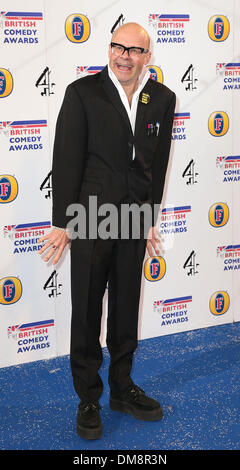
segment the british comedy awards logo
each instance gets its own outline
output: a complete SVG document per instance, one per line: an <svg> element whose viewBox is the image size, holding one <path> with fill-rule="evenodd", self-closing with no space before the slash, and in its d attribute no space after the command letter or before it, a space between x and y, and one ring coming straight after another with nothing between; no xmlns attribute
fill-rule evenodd
<svg viewBox="0 0 240 470"><path fill-rule="evenodd" d="M236 90L240 91L240 64L239 62L233 63L234 62L230 62L228 63L217 63L216 66L216 73L220 80L222 85L222 89L226 92L234 90Z"/></svg>
<svg viewBox="0 0 240 470"><path fill-rule="evenodd" d="M222 262L223 271L231 271L240 269L240 244L236 245L232 245L218 246L217 249L217 255L218 259Z"/></svg>
<svg viewBox="0 0 240 470"><path fill-rule="evenodd" d="M174 118L172 132L172 140L176 140L180 141L188 139L187 138L187 123L189 122L190 118L190 113L188 112L183 112L181 113L176 113L174 114Z"/></svg>
<svg viewBox="0 0 240 470"><path fill-rule="evenodd" d="M7 332L9 340L15 340L16 350L17 354L27 353L40 350L47 349L51 346L51 342L49 329L54 327L54 319L48 319L50 320L40 321L9 326Z"/></svg>
<svg viewBox="0 0 240 470"><path fill-rule="evenodd" d="M188 216L191 212L191 206L177 206L175 207L171 207L162 209L160 223L159 227L161 235L176 234L186 233L188 229L187 224L188 220Z"/></svg>
<svg viewBox="0 0 240 470"><path fill-rule="evenodd" d="M189 321L190 309L192 301L192 296L186 296L182 297L174 298L162 300L153 300L153 312L159 313L161 320L161 326L164 327L171 325L185 323Z"/></svg>
<svg viewBox="0 0 240 470"><path fill-rule="evenodd" d="M0 121L0 136L4 136L8 141L9 146L8 149L11 152L34 150L34 151L43 149L43 143L42 141L44 129L48 128L47 127L47 120L30 120L28 121Z"/></svg>
<svg viewBox="0 0 240 470"><path fill-rule="evenodd" d="M40 33L39 29L43 19L43 14L40 12L24 12L20 11L16 12L8 12L0 11L0 37L2 40L3 44L32 44L30 45L39 43L39 37Z"/></svg>
<svg viewBox="0 0 240 470"><path fill-rule="evenodd" d="M186 42L186 26L190 20L190 16L187 14L149 14L148 21L150 26L154 28L156 32L156 37L155 39L157 43L166 44L182 44Z"/></svg>
<svg viewBox="0 0 240 470"><path fill-rule="evenodd" d="M239 182L240 180L240 155L236 155L238 156L218 156L216 159L216 166L221 170L222 174L222 182L225 183L230 183Z"/></svg>
<svg viewBox="0 0 240 470"><path fill-rule="evenodd" d="M39 238L47 234L46 230L51 228L51 221L45 221L43 222L31 223L27 223L15 225L5 225L3 229L4 234L4 238L8 238L12 241L13 247L13 254L33 253L40 250L43 245L38 243Z"/></svg>
<svg viewBox="0 0 240 470"><path fill-rule="evenodd" d="M77 78L81 78L85 76L91 75L95 75L95 74L100 72L103 70L104 66L77 66L76 69L76 74Z"/></svg>

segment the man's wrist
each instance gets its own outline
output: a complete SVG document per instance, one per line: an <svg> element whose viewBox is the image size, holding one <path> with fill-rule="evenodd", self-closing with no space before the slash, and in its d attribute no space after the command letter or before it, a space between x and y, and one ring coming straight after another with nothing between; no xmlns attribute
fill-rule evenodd
<svg viewBox="0 0 240 470"><path fill-rule="evenodd" d="M61 227L53 226L53 228L55 228L59 230L64 231L68 237L69 238L71 239L72 237L72 230L69 228Z"/></svg>

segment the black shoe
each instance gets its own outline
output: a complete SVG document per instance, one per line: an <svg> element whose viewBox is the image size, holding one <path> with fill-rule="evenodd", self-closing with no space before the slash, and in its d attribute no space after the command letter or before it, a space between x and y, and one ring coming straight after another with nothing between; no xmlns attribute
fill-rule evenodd
<svg viewBox="0 0 240 470"><path fill-rule="evenodd" d="M85 439L97 439L101 438L102 434L102 426L100 414L99 409L100 411L101 407L98 402L95 403L91 402L81 401L78 408L77 417L77 425L76 429L79 436Z"/></svg>
<svg viewBox="0 0 240 470"><path fill-rule="evenodd" d="M134 384L133 386L130 386L127 392L120 396L110 394L110 408L115 411L123 412L131 414L134 418L146 421L153 421L162 419L163 415L162 409L159 402L145 395L145 392L141 388Z"/></svg>

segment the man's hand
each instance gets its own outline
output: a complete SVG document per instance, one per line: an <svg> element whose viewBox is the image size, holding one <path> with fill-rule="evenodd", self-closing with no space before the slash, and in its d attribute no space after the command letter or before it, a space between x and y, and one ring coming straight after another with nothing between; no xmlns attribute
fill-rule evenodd
<svg viewBox="0 0 240 470"><path fill-rule="evenodd" d="M148 233L147 242L147 248L149 256L152 257L156 255L154 254L158 255L160 254L161 242L161 235L157 228L155 227L151 227ZM155 253L154 252L155 249Z"/></svg>
<svg viewBox="0 0 240 470"><path fill-rule="evenodd" d="M56 264L59 260L66 245L70 242L70 238L67 235L65 230L61 230L56 228L54 228L51 232L38 240L38 243L47 240L43 247L39 250L39 254L41 254L47 250L49 247L49 250L44 259L44 261L48 262L47 261L54 256L53 260L53 264Z"/></svg>

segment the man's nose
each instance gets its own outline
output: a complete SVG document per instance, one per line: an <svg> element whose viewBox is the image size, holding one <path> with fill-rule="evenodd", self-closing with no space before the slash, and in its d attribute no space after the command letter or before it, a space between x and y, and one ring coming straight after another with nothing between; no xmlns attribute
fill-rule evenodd
<svg viewBox="0 0 240 470"><path fill-rule="evenodd" d="M123 54L122 52L122 57L126 58L130 57L129 52L128 50L124 50Z"/></svg>

